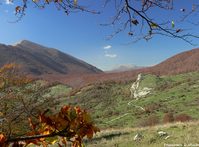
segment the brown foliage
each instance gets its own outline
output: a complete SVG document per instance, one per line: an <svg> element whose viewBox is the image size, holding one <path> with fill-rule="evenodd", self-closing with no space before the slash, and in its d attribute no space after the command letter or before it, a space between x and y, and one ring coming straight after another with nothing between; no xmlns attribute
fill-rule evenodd
<svg viewBox="0 0 199 147"><path fill-rule="evenodd" d="M82 142L82 140L86 135L88 139L92 138L94 133L98 132L99 130L92 122L89 115L86 111L80 109L79 107L63 106L59 112L55 114L51 115L46 115L47 111L46 111L38 116L38 123L33 123L32 118L29 118L29 123L32 130L32 131L26 133L26 135L24 136L12 138L9 137L4 134L0 133L0 145L3 146L7 146L13 142L16 144L14 145L20 145L19 141L24 141L25 145L29 145L30 144L47 146L47 145L53 143L45 138L53 137L57 137L57 138L53 140L53 142L58 140L58 136L62 137L65 143L61 142L66 146L67 142L71 142L73 146L73 147L77 147L81 146ZM57 145L61 146L58 142Z"/></svg>
<svg viewBox="0 0 199 147"><path fill-rule="evenodd" d="M32 82L32 80L24 76L20 76L15 72L16 64L8 64L1 68L0 68L1 88L2 93L0 97L1 101L0 107L4 101L6 110L1 107L0 108L1 117L6 121L3 125L7 125L8 130L4 129L5 127L1 128L0 135L0 147L8 147L9 145L18 146L22 143L26 145L33 144L38 145L42 145L45 147L49 144L56 142L58 146L67 145L69 141L73 147L77 147L81 146L83 137L92 138L94 133L98 132L99 130L93 123L91 119L89 114L84 110L83 110L78 107L67 106L63 106L60 111L56 112L49 112L48 108L45 112L45 108L40 103L39 107L42 107L41 112L43 111L43 113L39 113L38 111L33 111L36 106L36 101L33 102L31 101L35 96L31 95L33 91L29 89L24 91L26 84ZM21 115L23 115L23 119L27 117L29 124L30 129L26 129L23 133L21 132L23 135L16 134L17 130L12 124L16 124L20 125L20 121L24 126L25 124L24 120L17 118L22 118ZM7 100L11 98L13 107L7 108ZM17 101L19 109L15 109L14 100L18 98L22 101ZM26 99L22 99L28 95L32 96L30 101L26 102ZM62 140L62 145L58 142L59 136ZM21 91L17 93L13 87L17 87L17 91ZM40 96L37 93L35 97ZM38 91L42 91L41 87ZM7 110L12 109L12 112ZM53 139L46 139L51 137ZM15 125L15 127L20 127L18 126ZM10 114L8 113L13 112Z"/></svg>
<svg viewBox="0 0 199 147"><path fill-rule="evenodd" d="M139 125L143 127L148 126L153 126L158 124L159 122L159 118L155 115L150 115L150 116L142 120L139 124Z"/></svg>
<svg viewBox="0 0 199 147"><path fill-rule="evenodd" d="M173 74L185 73L193 71L198 71L199 67L198 61L199 53L199 49L194 49L189 51L183 52L172 57L153 67L152 70L156 72L158 72L159 71L161 75L164 74L170 75Z"/></svg>
<svg viewBox="0 0 199 147"><path fill-rule="evenodd" d="M173 113L169 112L171 113L166 113L163 118L163 123L167 123L174 122L174 117Z"/></svg>
<svg viewBox="0 0 199 147"><path fill-rule="evenodd" d="M113 81L120 82L131 81L135 80L138 74L141 73L151 74L160 75L173 75L195 71L198 71L199 67L198 61L199 53L199 49L194 49L189 51L178 54L166 60L159 64L152 67L150 67L129 71L117 73L110 73L90 74L83 74L77 78L77 76L76 75L72 76L61 76L56 75L52 76L48 75L44 77L41 77L50 80L56 80L70 85L76 88L77 87L79 88L89 84L100 83L102 83L108 81ZM181 84L180 82L175 84L169 83L165 83L159 87L158 86L159 90L167 88L170 88L175 86ZM191 57L191 58L188 57L192 56Z"/></svg>
<svg viewBox="0 0 199 147"><path fill-rule="evenodd" d="M110 73L90 74L83 74L77 78L76 74L75 76L49 75L43 76L42 78L49 80L56 81L56 80L70 85L71 86L75 88L79 88L90 84L107 82L108 81L123 82L127 81L131 81L135 80L138 74L141 73L151 74L160 75L169 75L183 73L199 70L199 64L197 64L196 65L199 54L199 50L195 49L188 52L185 52L177 55L163 62L162 63L152 67L140 69L132 71L123 72L119 73ZM166 83L160 87L161 89L170 88L177 85L173 85L169 83ZM189 59L185 57L189 57L189 55L193 57L193 58L189 60ZM182 61L181 59L177 60L176 58L182 58ZM180 83L175 83L178 84L182 84Z"/></svg>
<svg viewBox="0 0 199 147"><path fill-rule="evenodd" d="M161 104L159 103L152 103L154 104L150 104L145 107L145 112L148 113L153 113L153 112L158 110L161 106Z"/></svg>
<svg viewBox="0 0 199 147"><path fill-rule="evenodd" d="M185 122L188 121L192 120L192 117L186 114L180 114L175 117L175 121Z"/></svg>

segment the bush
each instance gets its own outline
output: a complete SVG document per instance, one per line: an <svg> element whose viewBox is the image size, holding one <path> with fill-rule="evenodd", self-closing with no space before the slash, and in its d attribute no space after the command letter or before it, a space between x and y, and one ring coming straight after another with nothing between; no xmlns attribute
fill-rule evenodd
<svg viewBox="0 0 199 147"><path fill-rule="evenodd" d="M67 105L63 106L59 111L52 111L57 104L57 101L54 102L55 98L42 96L48 92L49 85L45 85L41 86L34 80L16 72L18 68L16 64L7 64L0 68L0 88L1 92L0 97L1 102L0 105L0 114L3 120L7 120L1 123L0 132L0 147L6 147L11 146L15 147L22 146L28 146L29 144L33 144L38 146L43 145L43 147L46 147L51 144L56 144L56 146L67 146L67 144L74 147L78 147L82 146L82 139L86 137L90 140L96 132L99 132L99 130L94 124L90 116L87 111L79 107L75 107Z"/></svg>
<svg viewBox="0 0 199 147"><path fill-rule="evenodd" d="M184 122L192 120L192 117L186 114L180 114L175 117L175 121L182 122Z"/></svg>
<svg viewBox="0 0 199 147"><path fill-rule="evenodd" d="M159 117L158 117L155 115L151 115L145 119L142 120L139 124L139 126L145 127L148 126L153 126L159 123Z"/></svg>
<svg viewBox="0 0 199 147"><path fill-rule="evenodd" d="M159 103L154 103L147 105L145 108L145 112L149 114L155 112L153 111L158 111L158 110L161 106L161 104Z"/></svg>
<svg viewBox="0 0 199 147"><path fill-rule="evenodd" d="M167 123L174 122L174 118L173 113L169 112L171 113L166 113L163 118L163 123Z"/></svg>

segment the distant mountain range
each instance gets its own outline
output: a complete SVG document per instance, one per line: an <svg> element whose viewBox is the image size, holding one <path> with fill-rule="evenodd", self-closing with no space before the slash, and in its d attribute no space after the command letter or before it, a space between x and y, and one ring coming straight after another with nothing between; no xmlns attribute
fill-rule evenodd
<svg viewBox="0 0 199 147"><path fill-rule="evenodd" d="M72 75L78 75L92 73L92 74L97 73L102 73L102 70L99 69L83 61L71 56L56 49L45 47L41 45L32 42L30 41L24 40L14 45L8 45L0 44L0 66L1 66L7 63L11 63L13 62L17 64L20 64L22 68L21 70L26 73L29 74L38 76L43 75L53 74Z"/></svg>
<svg viewBox="0 0 199 147"><path fill-rule="evenodd" d="M120 72L130 71L138 69L144 68L144 67L131 64L126 64L122 65L119 65L113 69L105 72L109 73Z"/></svg>
<svg viewBox="0 0 199 147"><path fill-rule="evenodd" d="M167 75L185 73L195 71L199 71L199 49L194 49L176 55L154 66L150 67L126 66L124 65L120 66L112 71L107 73L105 73L101 70L83 61L69 55L65 53L61 52L56 49L45 47L41 45L25 40L24 40L14 45L8 45L0 44L0 67L7 63L15 63L20 64L22 68L21 71L31 75L38 76L47 80L55 81L59 81L76 87L76 86L80 87L85 85L97 82L103 82L108 80L117 81L128 81L136 78L138 73L149 73L159 75Z"/></svg>
<svg viewBox="0 0 199 147"><path fill-rule="evenodd" d="M158 64L150 67L142 67L130 65L122 65L115 69L110 72L127 72L127 71L132 73L137 72L144 72L157 74L162 75L176 74L189 72L194 71L199 71L199 48L198 48L183 52L173 56Z"/></svg>
<svg viewBox="0 0 199 147"><path fill-rule="evenodd" d="M199 71L199 49L192 49L192 50L180 53L156 65L149 67L145 67L129 71L119 72L114 72L104 73L96 75L88 76L81 77L81 83L76 82L79 83L77 84L84 86L85 84L89 84L97 82L113 81L117 82L117 81L121 82L123 81L124 82L132 80L135 80L138 74L141 73L146 74L165 75L173 75L190 72ZM73 78L75 79L70 79L69 83L71 84L77 79ZM73 85L76 86L78 85Z"/></svg>

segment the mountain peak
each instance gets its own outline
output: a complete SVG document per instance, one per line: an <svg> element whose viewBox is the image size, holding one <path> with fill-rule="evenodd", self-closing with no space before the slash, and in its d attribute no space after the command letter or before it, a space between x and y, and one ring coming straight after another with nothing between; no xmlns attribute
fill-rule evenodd
<svg viewBox="0 0 199 147"><path fill-rule="evenodd" d="M111 70L107 72L120 72L129 71L137 69L144 68L144 67L139 66L132 64L123 64L119 65L115 66L116 67Z"/></svg>
<svg viewBox="0 0 199 147"><path fill-rule="evenodd" d="M22 40L18 42L13 45L14 46L21 46L28 47L26 46L39 47L45 47L37 43L27 40Z"/></svg>
<svg viewBox="0 0 199 147"><path fill-rule="evenodd" d="M35 44L35 43L28 40L22 40L18 43L21 44L27 44L27 43L31 44Z"/></svg>
<svg viewBox="0 0 199 147"><path fill-rule="evenodd" d="M67 54L60 51L56 49L50 48L27 40L23 40L11 46L10 45L3 47L5 46L0 46L0 66L1 66L7 63L16 62L14 63L19 64L23 66L22 72L33 75L43 75L47 74L54 75L60 74L65 75L83 74L94 73L101 73L102 71L91 65L85 62Z"/></svg>

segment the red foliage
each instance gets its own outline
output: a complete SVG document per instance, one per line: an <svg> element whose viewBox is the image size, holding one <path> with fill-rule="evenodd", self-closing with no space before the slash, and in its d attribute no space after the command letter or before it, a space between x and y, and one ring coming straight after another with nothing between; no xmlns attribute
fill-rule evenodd
<svg viewBox="0 0 199 147"><path fill-rule="evenodd" d="M173 113L166 113L163 118L163 123L167 123L174 122L174 118Z"/></svg>
<svg viewBox="0 0 199 147"><path fill-rule="evenodd" d="M25 136L20 136L16 135L14 136L10 136L10 133L4 134L0 131L0 147L7 147L12 144L14 146L20 146L23 140L23 144L28 145L31 143L37 145L42 145L46 147L47 145L52 143L52 140L46 139L50 137L56 142L61 136L63 145L67 146L66 142L71 142L74 147L78 147L82 145L82 139L85 137L92 138L94 133L98 132L99 130L93 123L89 114L84 110L80 109L80 107L63 106L60 111L54 114L50 114L48 109L42 113L37 115L30 115L34 118L27 118L29 123L30 128L31 131L24 132ZM0 76L2 80L0 82L1 87L0 88L3 91L10 87L15 86L24 86L32 80L24 76L22 78L12 71L15 69L16 65L14 64L8 64L1 68L0 69ZM10 128L10 132L14 129L15 128ZM10 124L9 119L6 123ZM57 145L61 146L60 144ZM19 115L16 116L19 117Z"/></svg>
<svg viewBox="0 0 199 147"><path fill-rule="evenodd" d="M185 122L188 121L192 120L192 117L186 114L180 114L175 117L175 121Z"/></svg>
<svg viewBox="0 0 199 147"><path fill-rule="evenodd" d="M159 123L159 119L156 115L152 115L147 118L142 120L139 125L143 127L148 126L153 126L158 124Z"/></svg>
<svg viewBox="0 0 199 147"><path fill-rule="evenodd" d="M136 79L137 75L140 73L152 74L157 75L172 75L194 71L198 71L199 69L198 59L199 55L199 49L194 49L189 51L178 54L168 59L157 65L150 67L123 72L115 73L107 73L91 74L71 75L65 76L67 75L43 75L42 78L54 81L59 81L69 85L76 88L79 88L89 84L105 82L106 81L124 82Z"/></svg>
<svg viewBox="0 0 199 147"><path fill-rule="evenodd" d="M86 135L90 140L93 136L93 134L100 131L93 123L91 119L89 114L84 110L81 110L79 107L63 106L59 112L55 114L47 115L47 111L44 111L46 112L40 114L38 119L39 123L34 124L31 118L29 118L29 123L32 130L31 132L27 132L25 136L13 138L8 138L2 134L0 134L0 146L8 146L13 142L18 145L20 141L25 141L24 143L27 145L31 144L40 145L47 146L45 145L51 144L52 141L49 142L49 141L45 139L51 137L56 137L61 136L65 143L66 142L72 142L73 147L77 147L81 146L82 142L82 140ZM57 137L57 139L55 141L59 139Z"/></svg>

